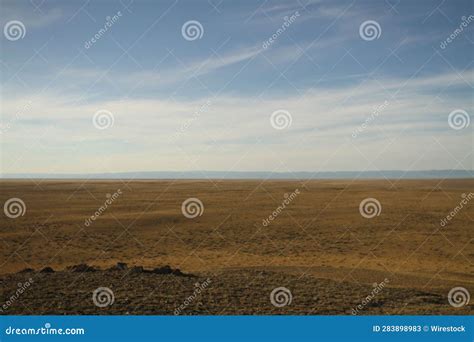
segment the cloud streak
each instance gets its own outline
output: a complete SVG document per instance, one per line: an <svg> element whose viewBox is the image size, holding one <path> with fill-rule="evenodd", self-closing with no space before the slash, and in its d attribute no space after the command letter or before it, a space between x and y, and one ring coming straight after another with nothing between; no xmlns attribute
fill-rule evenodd
<svg viewBox="0 0 474 342"><path fill-rule="evenodd" d="M254 98L221 96L180 102L160 99L130 99L101 101L73 106L74 99L50 94L34 98L23 96L4 100L3 111L5 120L19 118L4 136L4 144L12 151L18 151L24 146L35 146L30 153L47 156L52 150L77 149L77 153L65 158L70 166L56 170L62 172L74 172L74 158L90 154L109 156L120 155L128 162L119 166L115 160L112 165L119 171L197 169L192 160L204 169L224 170L230 158L226 153L246 155L258 166L257 154L267 161L260 170L268 170L283 164L291 170L315 170L320 162L329 162L325 170L351 170L366 164L364 158L376 158L380 165L398 165L397 169L409 168L411 157L428 153L430 157L429 168L452 168L451 156L434 156L426 146L435 144L429 133L436 132L436 139L452 149L450 153L460 160L469 152L468 143L471 132L467 130L460 134L453 134L446 121L449 112L458 107L469 106L468 101L461 103L456 99L441 100L425 91L441 84L462 85L464 81L455 74L446 74L437 76L417 79L407 83L401 96L388 99L386 91L394 92L404 84L400 79L383 80L385 91L375 81L334 89L308 89L304 97L290 96L263 100ZM289 129L282 131L274 130L269 121L271 114L280 108L291 112L293 123ZM91 122L94 112L104 108L114 114L115 122L112 128L102 131L95 129ZM385 100L388 104L373 122L354 140L351 133L364 122ZM135 155L143 155L152 151L157 158L152 166L149 158L138 161ZM111 171L87 164L87 172ZM296 149L292 146L318 146L317 150ZM27 101L32 103L25 113L17 113ZM4 166L11 173L23 171L12 166ZM391 139L395 139L388 148L396 154L383 153ZM469 160L462 162L461 167L469 168ZM330 161L335 153L338 157ZM350 158L347 151L353 151ZM36 172L45 171L39 167ZM466 77L474 75L471 71Z"/></svg>

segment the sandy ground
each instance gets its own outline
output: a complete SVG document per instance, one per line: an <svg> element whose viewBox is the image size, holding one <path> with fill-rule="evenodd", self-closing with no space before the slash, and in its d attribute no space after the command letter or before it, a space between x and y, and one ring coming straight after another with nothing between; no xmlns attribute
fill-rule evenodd
<svg viewBox="0 0 474 342"><path fill-rule="evenodd" d="M2 313L43 314L103 314L171 314L196 290L196 284L210 278L211 282L179 314L350 314L360 304L357 314L472 314L473 303L456 308L448 304L448 292L455 287L463 287L474 296L474 204L470 202L463 206L444 227L440 223L463 199L462 195L474 192L474 180L455 180L291 181L217 181L213 180L187 181L1 181L0 197L3 204L10 198L21 198L27 207L24 215L17 218L0 217L0 301L10 303ZM125 262L130 266L141 265L148 269L169 265L195 277L143 272L117 271L75 272L63 271L68 266L84 263L105 270L118 262ZM92 293L98 286L113 289L114 303L104 308L97 307L92 300ZM204 204L202 215L191 219L183 215L181 205L187 198L197 198ZM370 218L361 216L359 205L365 198L376 198L381 204L380 215ZM271 291L283 286L291 292L291 302L279 308L270 301ZM117 198L94 220L84 223L112 196ZM12 294L31 277L32 284L12 302ZM26 268L39 270L51 266L56 273L16 273ZM289 203L267 224L262 224L285 200ZM384 287L373 296L373 289L382 283Z"/></svg>

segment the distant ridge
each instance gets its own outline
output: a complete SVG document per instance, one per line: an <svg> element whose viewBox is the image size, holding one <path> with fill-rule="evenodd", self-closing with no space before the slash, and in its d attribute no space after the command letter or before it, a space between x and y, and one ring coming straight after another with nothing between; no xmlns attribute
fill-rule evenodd
<svg viewBox="0 0 474 342"><path fill-rule="evenodd" d="M474 170L425 170L415 171L387 170L385 171L346 171L324 172L257 172L233 171L229 172L219 171L194 171L176 172L172 171L144 172L91 173L92 174L52 174L42 173L20 174L1 174L1 179L109 179L290 179L294 180L319 179L382 179L386 178L391 179L436 179L443 178L455 179L474 178Z"/></svg>

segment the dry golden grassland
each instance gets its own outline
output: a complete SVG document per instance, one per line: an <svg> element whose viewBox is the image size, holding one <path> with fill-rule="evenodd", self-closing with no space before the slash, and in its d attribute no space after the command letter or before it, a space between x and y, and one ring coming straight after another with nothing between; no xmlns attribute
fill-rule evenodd
<svg viewBox="0 0 474 342"><path fill-rule="evenodd" d="M2 215L0 227L0 300L7 301L18 287L17 283L32 278L32 284L4 313L172 314L199 284L209 278L211 283L179 314L348 314L371 293L375 285L384 282L384 286L357 314L472 314L474 310L472 303L456 309L448 304L447 295L451 287L462 286L474 295L474 203L468 203L443 227L440 222L463 200L462 195L474 192L474 179L459 180L313 180L309 181L219 180L136 180L132 181L34 180L3 180L0 184L2 204L11 198L21 198L26 206L25 214L15 219ZM92 303L91 292L100 285L114 289L114 304L100 309ZM128 263L128 269L121 271L65 272L66 267L83 263L104 270L119 262ZM272 305L268 296L276 286L291 289L292 301L283 307ZM366 198L376 198L381 204L380 215L370 218L362 217L358 205ZM199 198L204 208L201 216L186 218L182 212L182 202L189 198ZM142 266L149 270L167 264L191 276L130 271L131 266ZM48 266L56 273L18 272L26 268L38 270ZM107 200L113 199L96 219L87 221ZM275 211L274 219L264 222Z"/></svg>

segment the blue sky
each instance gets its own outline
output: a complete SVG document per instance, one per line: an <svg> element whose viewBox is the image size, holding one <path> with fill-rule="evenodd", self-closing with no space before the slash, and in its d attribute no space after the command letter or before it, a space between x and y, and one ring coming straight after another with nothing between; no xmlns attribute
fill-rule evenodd
<svg viewBox="0 0 474 342"><path fill-rule="evenodd" d="M15 19L24 25L24 37L11 40L5 32L1 38L1 73L2 173L46 172L51 173L193 170L246 171L323 171L368 170L473 169L473 130L472 117L474 110L474 10L471 1L130 1L2 1L0 15L2 29ZM202 26L198 39L184 39L182 26L191 19ZM274 112L282 113L292 124L276 130L271 119ZM368 21L377 23L376 36L366 37L359 29ZM97 112L104 113L110 120L104 130L93 118ZM465 122L455 129L449 117L452 112ZM114 15L115 19L105 32L101 31ZM96 34L101 37L90 43ZM273 42L264 46L273 35Z"/></svg>

